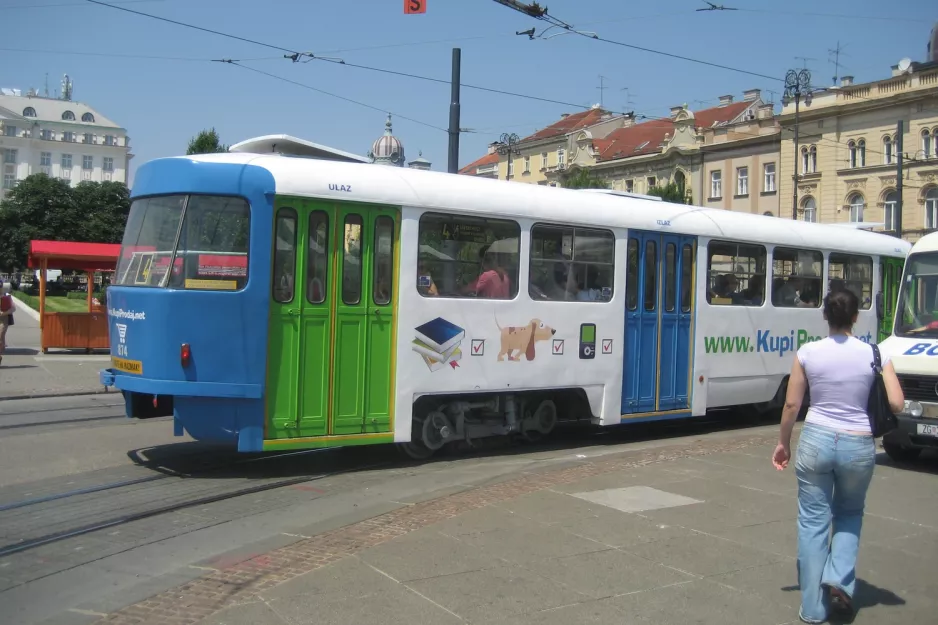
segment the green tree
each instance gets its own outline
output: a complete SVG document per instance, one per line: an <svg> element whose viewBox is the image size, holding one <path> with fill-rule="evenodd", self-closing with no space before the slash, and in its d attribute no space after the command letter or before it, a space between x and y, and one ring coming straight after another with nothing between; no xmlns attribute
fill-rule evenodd
<svg viewBox="0 0 938 625"><path fill-rule="evenodd" d="M122 182L84 182L72 189L67 182L39 173L20 180L0 206L0 228L4 241L0 248L0 269L11 271L26 269L30 240L66 240L70 241L120 243L129 209L129 191Z"/></svg>
<svg viewBox="0 0 938 625"><path fill-rule="evenodd" d="M662 186L655 186L648 190L647 194L659 197L666 201L674 203L691 204L691 196L683 191L677 183L670 182Z"/></svg>
<svg viewBox="0 0 938 625"><path fill-rule="evenodd" d="M564 188L577 189L605 189L609 188L609 184L604 180L595 176L588 169L579 168L573 173L565 177L561 183Z"/></svg>
<svg viewBox="0 0 938 625"><path fill-rule="evenodd" d="M214 128L208 130L204 130L190 140L186 154L191 155L228 152L228 146L221 144L219 135Z"/></svg>

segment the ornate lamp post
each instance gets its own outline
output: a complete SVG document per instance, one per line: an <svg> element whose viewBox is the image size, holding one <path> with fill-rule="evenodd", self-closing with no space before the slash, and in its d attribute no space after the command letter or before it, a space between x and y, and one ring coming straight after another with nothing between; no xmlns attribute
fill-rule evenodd
<svg viewBox="0 0 938 625"><path fill-rule="evenodd" d="M804 92L806 105L810 106L812 98L812 93L810 85L811 77L810 71L806 69L799 70L789 70L786 75L783 105L787 105L793 97L795 104L794 137L794 159L792 205L792 220L797 219L797 191L799 150L799 124L800 100Z"/></svg>
<svg viewBox="0 0 938 625"><path fill-rule="evenodd" d="M506 174L506 181L510 178L513 169L512 160L513 155L520 156L521 152L514 147L520 142L519 136L514 133L503 133L500 137L497 152L501 155L507 155Z"/></svg>

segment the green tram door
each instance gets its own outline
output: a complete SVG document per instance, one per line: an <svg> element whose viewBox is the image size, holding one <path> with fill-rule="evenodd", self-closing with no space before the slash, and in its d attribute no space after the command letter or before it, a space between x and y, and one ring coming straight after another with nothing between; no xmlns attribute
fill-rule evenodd
<svg viewBox="0 0 938 625"><path fill-rule="evenodd" d="M892 333L899 291L904 265L904 259L883 257L880 262L881 291L883 299L882 310L882 316L879 322L879 333L878 342L885 340Z"/></svg>
<svg viewBox="0 0 938 625"><path fill-rule="evenodd" d="M394 333L397 301L394 295L399 243L399 210L387 207L316 201L281 199L276 202L268 354L265 448L309 447L350 444L349 436L363 436L369 442L378 442L374 435L393 431ZM325 440L287 441L282 439L306 439L310 437L339 437Z"/></svg>

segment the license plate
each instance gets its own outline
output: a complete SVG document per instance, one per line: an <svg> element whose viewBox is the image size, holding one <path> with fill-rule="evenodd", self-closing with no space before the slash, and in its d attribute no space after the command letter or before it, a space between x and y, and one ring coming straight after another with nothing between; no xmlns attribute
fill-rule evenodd
<svg viewBox="0 0 938 625"><path fill-rule="evenodd" d="M926 424L917 424L917 433L920 435L938 437L938 425Z"/></svg>

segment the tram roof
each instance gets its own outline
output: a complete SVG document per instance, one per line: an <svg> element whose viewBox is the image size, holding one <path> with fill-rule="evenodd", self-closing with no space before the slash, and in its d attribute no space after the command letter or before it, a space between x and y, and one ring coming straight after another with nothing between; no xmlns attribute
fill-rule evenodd
<svg viewBox="0 0 938 625"><path fill-rule="evenodd" d="M934 232L922 236L913 246L911 252L917 253L938 251L938 232Z"/></svg>
<svg viewBox="0 0 938 625"><path fill-rule="evenodd" d="M448 212L455 210L480 216L509 217L586 226L605 226L702 236L746 242L891 256L905 256L912 245L906 241L879 233L745 213L600 193L527 184L415 169L308 159L298 159L269 154L222 153L174 157L191 161L249 165L266 169L273 177L277 194L415 207ZM344 185L352 191L330 190L330 184L339 189ZM142 165L141 170L163 159L158 160Z"/></svg>

